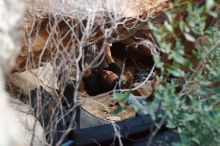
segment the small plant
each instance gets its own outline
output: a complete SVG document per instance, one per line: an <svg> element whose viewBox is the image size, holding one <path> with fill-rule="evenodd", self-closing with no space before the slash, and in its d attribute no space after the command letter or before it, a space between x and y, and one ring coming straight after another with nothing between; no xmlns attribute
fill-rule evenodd
<svg viewBox="0 0 220 146"><path fill-rule="evenodd" d="M168 121L167 127L175 129L180 135L180 142L174 145L179 146L196 146L194 145L215 146L220 145L220 114L219 110L220 104L220 42L220 35L219 26L216 26L217 14L220 4L219 2L212 0L208 0L200 3L182 0L178 0L170 3L170 10L166 13L167 21L159 28L149 23L149 25L156 39L162 54L161 58L155 56L154 58L156 65L161 71L160 80L161 78L161 84L154 94L155 98L161 100L161 107L165 113L160 117L166 117L167 123Z"/></svg>

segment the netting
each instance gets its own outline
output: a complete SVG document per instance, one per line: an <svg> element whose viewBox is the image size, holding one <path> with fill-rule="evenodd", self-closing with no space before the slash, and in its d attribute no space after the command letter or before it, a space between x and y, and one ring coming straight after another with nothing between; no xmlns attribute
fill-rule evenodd
<svg viewBox="0 0 220 146"><path fill-rule="evenodd" d="M86 70L98 66L104 60L103 53L103 48L104 44L122 42L125 46L130 47L134 50L149 56L160 55L156 44L148 31L147 24L148 21L155 18L166 10L167 4L166 0L151 1L149 0L139 0L135 1L125 0L121 1L111 0L90 0L86 1L80 0L68 0L64 1L56 0L43 0L39 1L28 1L28 8L25 14L24 29L24 35L20 54L17 59L14 72L30 71L23 76L30 79L28 81L24 79L27 97L24 101L32 107L32 113L41 124L44 130L46 141L46 145L60 145L65 138L69 131L77 127L77 123L75 120L77 113L77 109L82 103L90 101L96 102L95 98L91 97L89 99L80 99L82 89L81 84L83 76ZM152 67L148 77L138 86L133 89L137 89L146 83L154 71L154 66ZM121 138L116 125L115 130L116 136ZM65 91L67 86L74 90ZM104 110L107 106L99 103ZM91 56L91 47L94 54L96 55ZM124 89L125 92L131 89ZM83 62L88 62L85 66ZM125 64L121 68L126 68ZM33 82L33 86L28 82Z"/></svg>

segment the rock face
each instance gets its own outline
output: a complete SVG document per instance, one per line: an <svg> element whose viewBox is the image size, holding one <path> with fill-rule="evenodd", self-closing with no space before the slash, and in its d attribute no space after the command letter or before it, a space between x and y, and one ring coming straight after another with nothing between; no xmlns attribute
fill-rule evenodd
<svg viewBox="0 0 220 146"><path fill-rule="evenodd" d="M78 17L78 16L87 18L89 13L105 12L105 11L113 13L121 17L136 17L142 15L146 15L153 16L155 12L164 11L163 7L168 5L167 4L168 0L134 0L135 1L127 0L85 0L87 1L78 0L72 1L68 0L64 2L60 0L39 0L37 1L33 0L29 0L29 3L32 8L43 11L54 13L60 15L66 15L74 17Z"/></svg>
<svg viewBox="0 0 220 146"><path fill-rule="evenodd" d="M22 46L22 50L16 62L16 68L13 70L19 72L29 69L37 68L46 62L53 62L60 54L64 55L69 54L70 57L80 52L80 49L89 44L98 42L103 38L110 38L114 42L121 42L127 46L130 46L145 55L151 55L151 52L147 46L143 44L143 40L149 39L146 22L148 19L152 19L166 10L168 4L167 0L154 1L150 0L139 0L133 1L127 0L119 1L101 0L91 1L93 0L85 1L83 4L79 1L62 3L58 0L52 2L43 0L39 1L29 1L34 5L31 5L26 15L25 28L26 31ZM139 42L135 44L134 42Z"/></svg>
<svg viewBox="0 0 220 146"><path fill-rule="evenodd" d="M16 121L17 117L16 115L9 104L8 99L9 97L5 90L5 81L4 76L8 73L15 62L15 58L19 51L19 36L21 35L21 31L18 30L21 26L19 22L20 22L23 16L22 12L24 11L24 5L23 1L13 0L6 0L4 1L0 1L1 10L0 11L0 22L1 20L0 29L0 49L1 47L0 56L0 110L0 118L1 116L0 123L0 145L9 146L14 145L21 146L25 143L22 139L23 135L19 130L21 127ZM16 7L15 3L17 3Z"/></svg>
<svg viewBox="0 0 220 146"><path fill-rule="evenodd" d="M22 30L21 32L22 26L22 21L24 10L24 4L22 0L19 4L18 0L17 0L14 2L10 0L6 0L8 1L1 1L0 3L1 7L0 14L0 22L1 20L0 29L0 46L1 50L0 57L0 68L6 73L12 68L15 62L15 59L18 54L20 50L20 38L22 34ZM18 5L14 7L14 3L18 3Z"/></svg>
<svg viewBox="0 0 220 146"><path fill-rule="evenodd" d="M13 109L12 106L15 107L9 99L9 95L5 90L5 77L15 63L16 56L17 56L20 50L20 40L22 33L22 25L23 13L25 9L25 2L21 0L5 0L0 2L0 7L1 5L0 14L0 49L1 47L0 56L0 118L0 146L26 146L30 145L31 141L31 135L26 131L33 132L32 130L26 128L33 128L35 122L29 123L23 119L28 118L27 114L21 113L17 111L17 108ZM19 103L16 107L21 107ZM29 115L29 118L33 118L33 116ZM32 145L36 145L34 141ZM37 145L42 145L42 143L40 144L38 143Z"/></svg>

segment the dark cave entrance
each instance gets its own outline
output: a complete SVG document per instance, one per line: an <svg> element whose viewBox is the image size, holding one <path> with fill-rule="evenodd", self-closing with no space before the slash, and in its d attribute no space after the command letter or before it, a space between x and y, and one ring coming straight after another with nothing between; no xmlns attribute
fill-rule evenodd
<svg viewBox="0 0 220 146"><path fill-rule="evenodd" d="M112 56L115 57L118 61L118 59L122 61L122 63L125 59L125 67L131 67L150 68L154 65L153 56L145 55L144 55L137 51L133 48L132 47L128 47L122 43L120 42L115 42L117 43L113 43L111 47Z"/></svg>

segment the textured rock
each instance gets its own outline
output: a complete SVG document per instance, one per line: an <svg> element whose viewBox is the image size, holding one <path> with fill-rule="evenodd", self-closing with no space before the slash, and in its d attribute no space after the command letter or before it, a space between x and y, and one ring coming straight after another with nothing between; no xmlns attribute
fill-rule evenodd
<svg viewBox="0 0 220 146"><path fill-rule="evenodd" d="M83 1L83 5L80 1L66 1L66 3L61 3L61 1L44 1L30 1L32 4L27 14L25 24L26 33L24 39L21 53L17 59L16 67L14 71L20 72L29 69L38 67L47 62L51 62L60 54L66 55L65 53L73 55L73 50L76 46L79 48L84 46L76 39L81 38L82 32L85 36L83 43L85 45L99 41L109 33L110 33L110 37L113 42L122 41L126 46L130 46L139 52L146 55L151 55L151 51L140 41L136 45L132 44L139 39L149 39L146 22L148 18L153 19L159 14L160 14L166 10L168 4L168 0L151 1L153 0L140 0L132 1L126 0L120 1L113 1L107 0L103 1L99 0L93 1ZM81 25L85 25L91 23L91 31L83 30ZM109 31L107 34L106 30Z"/></svg>

